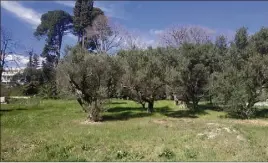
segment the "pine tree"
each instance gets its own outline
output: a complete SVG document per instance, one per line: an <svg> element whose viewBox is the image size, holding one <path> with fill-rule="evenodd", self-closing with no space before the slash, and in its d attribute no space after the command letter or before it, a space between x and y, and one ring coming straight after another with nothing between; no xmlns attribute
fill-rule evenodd
<svg viewBox="0 0 268 163"><path fill-rule="evenodd" d="M31 51L27 54L29 54L29 61L27 65L28 68L33 68L33 51Z"/></svg>
<svg viewBox="0 0 268 163"><path fill-rule="evenodd" d="M40 63L39 60L39 56L36 54L34 54L32 58L32 60L33 68L37 69L38 68Z"/></svg>

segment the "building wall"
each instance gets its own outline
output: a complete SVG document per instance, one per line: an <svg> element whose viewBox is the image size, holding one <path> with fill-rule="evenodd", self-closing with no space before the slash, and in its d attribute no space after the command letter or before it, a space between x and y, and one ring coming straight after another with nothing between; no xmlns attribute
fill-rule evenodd
<svg viewBox="0 0 268 163"><path fill-rule="evenodd" d="M11 81L12 77L16 74L20 72L22 73L24 70L24 68L7 68L9 69L4 69L4 73L3 71L2 76L1 82L7 84L9 84Z"/></svg>

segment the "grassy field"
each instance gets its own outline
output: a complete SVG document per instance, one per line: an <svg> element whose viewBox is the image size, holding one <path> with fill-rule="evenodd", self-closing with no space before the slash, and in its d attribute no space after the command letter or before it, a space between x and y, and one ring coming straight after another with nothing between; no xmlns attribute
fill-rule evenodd
<svg viewBox="0 0 268 163"><path fill-rule="evenodd" d="M268 161L268 108L263 108L259 110L259 119L247 120L227 119L224 112L217 111L208 106L203 106L203 111L195 114L191 114L186 110L174 105L172 101L159 101L155 104L156 112L152 115L148 114L137 104L131 101L117 100L113 100L106 106L107 110L103 115L105 121L98 123L89 123L85 120L87 116L75 101L51 100L45 100L39 101L37 99L35 103L23 104L10 104L1 106L1 161Z"/></svg>

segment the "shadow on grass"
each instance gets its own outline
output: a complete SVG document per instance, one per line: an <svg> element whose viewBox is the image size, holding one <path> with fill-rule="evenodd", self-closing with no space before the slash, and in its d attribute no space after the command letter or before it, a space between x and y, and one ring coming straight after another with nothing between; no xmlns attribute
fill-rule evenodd
<svg viewBox="0 0 268 163"><path fill-rule="evenodd" d="M147 113L147 111L145 109L137 107L117 107L108 109L107 112L108 114L103 115L103 121L108 121L123 120L127 120L131 118L137 118L146 117L154 115L154 113L159 113L163 115L168 117L179 118L198 118L198 114L199 115L209 114L207 112L203 110L199 110L198 112L194 112L189 110L171 110L173 109L167 106L163 106L165 107L158 107L154 108L155 110L153 114Z"/></svg>
<svg viewBox="0 0 268 163"><path fill-rule="evenodd" d="M119 112L130 111L128 112L137 111L144 111L144 109L140 107L123 107L117 106L119 107L114 107L107 110L107 112L112 112L110 113L115 112Z"/></svg>
<svg viewBox="0 0 268 163"><path fill-rule="evenodd" d="M206 104L201 104L197 107L199 107L199 110L204 110L202 111L207 110L218 111L219 112L224 110L221 108L221 107L213 105L214 104L208 104L210 103Z"/></svg>
<svg viewBox="0 0 268 163"><path fill-rule="evenodd" d="M20 108L17 108L13 109L0 109L0 112L8 112L17 111L28 110L30 109Z"/></svg>
<svg viewBox="0 0 268 163"><path fill-rule="evenodd" d="M264 108L266 109L259 109L257 110L254 118L268 118L268 108Z"/></svg>
<svg viewBox="0 0 268 163"><path fill-rule="evenodd" d="M175 110L167 109L166 112L159 112L162 114L168 117L177 118L198 118L198 115L203 115L210 114L204 110L203 110L199 108L200 109L196 111L190 110L186 109L188 110Z"/></svg>
<svg viewBox="0 0 268 163"><path fill-rule="evenodd" d="M107 113L109 114L104 114L102 117L104 122L105 121L110 121L123 120L127 120L132 118L136 118L147 117L154 115L154 113L159 113L157 112L164 113L171 110L170 108L166 107L161 107L155 108L155 112L152 114L147 112L147 110L141 107L122 107L118 106L118 107L111 108L107 110Z"/></svg>
<svg viewBox="0 0 268 163"><path fill-rule="evenodd" d="M117 113L113 112L112 114L104 115L102 117L104 122L105 121L112 121L123 120L127 120L133 118L139 118L151 116L152 114L145 112L147 111L142 112L141 110L141 112L125 111L123 112L119 112ZM142 109L141 107L140 109Z"/></svg>
<svg viewBox="0 0 268 163"><path fill-rule="evenodd" d="M112 102L108 104L120 104L118 105L123 104L127 104L127 102Z"/></svg>
<svg viewBox="0 0 268 163"><path fill-rule="evenodd" d="M5 113L13 112L26 111L40 110L44 110L44 108L37 106L32 106L30 107L25 108L23 107L13 108L9 109L1 108L0 111L1 115Z"/></svg>

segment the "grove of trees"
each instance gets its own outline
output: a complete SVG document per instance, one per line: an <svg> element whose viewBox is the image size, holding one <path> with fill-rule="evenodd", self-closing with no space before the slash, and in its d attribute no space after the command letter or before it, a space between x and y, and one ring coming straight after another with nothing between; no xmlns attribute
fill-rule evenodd
<svg viewBox="0 0 268 163"><path fill-rule="evenodd" d="M177 95L186 104L188 109L194 112L200 109L199 104L201 100L208 100L214 105L221 107L232 116L242 118L251 118L256 112L254 104L268 98L268 28L264 27L254 34L249 36L246 26L236 30L235 39L227 43L226 36L218 36L214 41L204 28L196 26L178 26L167 29L160 37L163 46L155 48L140 48L139 44L130 34L111 22L100 8L95 8L93 0L76 0L72 16L63 10L50 11L42 15L41 22L34 34L38 38L44 37L46 41L42 55L47 59L43 64L43 80L34 79L35 81L52 84L47 88L53 92L51 96L56 96L58 92L69 92L76 95L77 100L85 112L89 114L89 119L93 121L100 121L104 102L110 98L119 98L126 97L139 103L150 113L154 113L154 104L156 100L167 98L168 95ZM64 54L60 54L63 37L68 32L72 33L79 38L76 46L66 48ZM33 65L29 65L31 71Z"/></svg>
<svg viewBox="0 0 268 163"><path fill-rule="evenodd" d="M193 111L198 111L200 100L210 99L213 104L220 106L229 113L229 115L241 118L249 118L253 116L255 112L254 104L267 98L268 70L268 52L266 48L268 29L264 27L258 32L250 37L247 33L247 29L243 27L238 29L233 42L227 43L224 36L217 37L216 41L208 40L205 42L197 42L185 41L177 47L159 47L154 49L150 47L146 49L121 50L115 55L110 55L106 53L92 53L80 46L72 48L71 52L62 59L58 67L59 76L67 80L66 84L71 88L77 92L82 100L81 106L90 113L90 120L99 121L102 105L102 101L111 97L120 97L122 93L143 106L147 103L147 111L150 113L154 112L154 100L163 99L167 95L166 86L169 86L173 93L182 96L189 109ZM113 88L115 91L111 91L111 85Z"/></svg>

